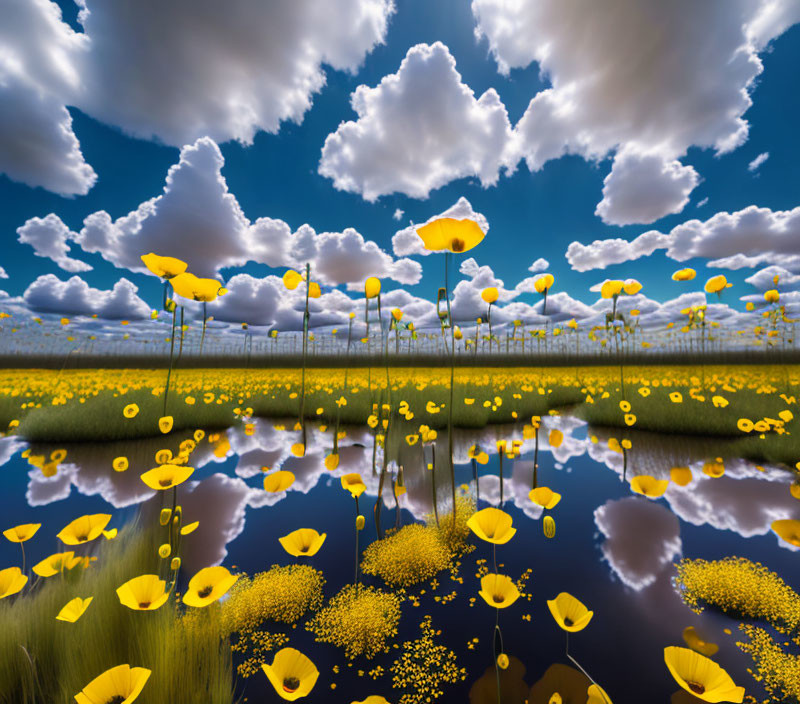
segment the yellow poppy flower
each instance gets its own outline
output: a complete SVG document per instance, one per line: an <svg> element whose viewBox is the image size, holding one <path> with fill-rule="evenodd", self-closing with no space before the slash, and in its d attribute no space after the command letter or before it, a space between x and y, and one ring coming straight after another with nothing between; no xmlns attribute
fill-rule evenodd
<svg viewBox="0 0 800 704"><path fill-rule="evenodd" d="M671 402L676 403L682 403L683 401L683 397L681 393L676 391L675 392L671 392L669 395Z"/></svg>
<svg viewBox="0 0 800 704"><path fill-rule="evenodd" d="M634 279L626 279L623 284L623 288L624 292L628 295L634 295L639 292L642 288L642 284L638 281Z"/></svg>
<svg viewBox="0 0 800 704"><path fill-rule="evenodd" d="M121 456L115 458L112 462L112 468L117 472L122 472L127 470L129 466L129 462L127 457Z"/></svg>
<svg viewBox="0 0 800 704"><path fill-rule="evenodd" d="M163 464L142 474L140 478L147 486L154 490L166 490L185 482L193 473L195 468L191 467L173 464Z"/></svg>
<svg viewBox="0 0 800 704"><path fill-rule="evenodd" d="M547 290L549 290L554 284L554 279L553 275L549 274L544 274L536 278L534 282L534 288L537 293L542 294Z"/></svg>
<svg viewBox="0 0 800 704"><path fill-rule="evenodd" d="M84 515L74 520L59 532L57 536L62 542L68 545L79 545L93 540L99 537L107 525L111 518L111 514L94 514L92 515Z"/></svg>
<svg viewBox="0 0 800 704"><path fill-rule="evenodd" d="M669 484L669 480L660 480L648 475L639 475L632 478L630 484L632 491L650 498L657 498L663 496L666 491Z"/></svg>
<svg viewBox="0 0 800 704"><path fill-rule="evenodd" d="M41 525L40 523L33 523L29 524L22 524L3 531L3 535L11 542L20 543L27 541L37 532Z"/></svg>
<svg viewBox="0 0 800 704"><path fill-rule="evenodd" d="M563 431L556 429L554 429L549 432L548 442L551 447L556 448L560 447L563 442Z"/></svg>
<svg viewBox="0 0 800 704"><path fill-rule="evenodd" d="M90 597L84 599L77 597L68 602L59 612L56 618L58 620L73 623L77 621L84 613L94 598Z"/></svg>
<svg viewBox="0 0 800 704"><path fill-rule="evenodd" d="M671 278L676 281L686 281L693 280L696 275L696 271L691 268L685 268L676 271L673 273Z"/></svg>
<svg viewBox="0 0 800 704"><path fill-rule="evenodd" d="M473 514L467 522L467 526L481 539L494 544L505 544L515 535L516 529L512 527L512 518L508 513L493 507L487 507Z"/></svg>
<svg viewBox="0 0 800 704"><path fill-rule="evenodd" d="M125 406L123 410L123 414L125 418L130 419L136 416L139 412L139 408L137 404L132 403Z"/></svg>
<svg viewBox="0 0 800 704"><path fill-rule="evenodd" d="M744 687L737 687L726 671L710 659L688 648L671 646L664 649L664 656L667 667L678 684L685 690L694 696L704 701L711 702L733 702L739 704L744 700Z"/></svg>
<svg viewBox="0 0 800 704"><path fill-rule="evenodd" d="M326 533L319 534L315 529L307 528L302 528L294 531L285 536L279 538L279 542L289 554L296 557L305 556L313 556L319 551L326 538Z"/></svg>
<svg viewBox="0 0 800 704"><path fill-rule="evenodd" d="M720 294L722 290L731 286L724 275L718 275L710 278L705 284L704 289L706 293L715 293Z"/></svg>
<svg viewBox="0 0 800 704"><path fill-rule="evenodd" d="M509 659L507 654L501 653L497 658L496 662L499 668L505 670L509 667Z"/></svg>
<svg viewBox="0 0 800 704"><path fill-rule="evenodd" d="M200 278L188 272L184 272L174 277L171 281L172 286L176 293L182 297L191 300L206 302L210 302L216 300L218 296L224 295L227 291L218 280L209 278Z"/></svg>
<svg viewBox="0 0 800 704"><path fill-rule="evenodd" d="M146 574L131 579L116 589L120 603L133 610L156 610L166 602L171 592L166 587L166 582L154 574Z"/></svg>
<svg viewBox="0 0 800 704"><path fill-rule="evenodd" d="M262 664L263 670L278 695L285 700L293 701L299 698L307 696L315 686L319 673L312 661L301 652L293 648L284 648L277 652L271 665Z"/></svg>
<svg viewBox="0 0 800 704"><path fill-rule="evenodd" d="M321 298L321 291L320 287L318 283L313 281L309 283L308 294L309 298ZM313 340L313 332L311 338Z"/></svg>
<svg viewBox="0 0 800 704"><path fill-rule="evenodd" d="M160 256L152 252L141 256L141 260L150 271L161 278L170 279L185 272L187 268L187 264L181 260L176 258L165 256Z"/></svg>
<svg viewBox="0 0 800 704"><path fill-rule="evenodd" d="M381 284L380 280L376 277L368 277L365 282L365 297L369 299L377 297L380 293L381 289Z"/></svg>
<svg viewBox="0 0 800 704"><path fill-rule="evenodd" d="M360 474L358 473L349 473L341 477L341 482L342 488L350 492L353 498L358 498L366 489L365 483L364 483Z"/></svg>
<svg viewBox="0 0 800 704"><path fill-rule="evenodd" d="M690 626L684 629L682 635L684 642L693 650L707 657L711 657L717 653L719 649L718 645L714 643L708 642L701 638L694 627Z"/></svg>
<svg viewBox="0 0 800 704"><path fill-rule="evenodd" d="M295 476L292 472L285 470L280 470L264 477L263 483L265 491L272 493L278 493L286 490L295 482Z"/></svg>
<svg viewBox="0 0 800 704"><path fill-rule="evenodd" d="M364 529L365 525L365 518L364 516L359 514L356 519L356 527L359 531Z"/></svg>
<svg viewBox="0 0 800 704"><path fill-rule="evenodd" d="M285 287L289 290L295 290L301 282L302 282L303 278L300 273L289 268L284 274L282 278Z"/></svg>
<svg viewBox="0 0 800 704"><path fill-rule="evenodd" d="M511 578L505 575L490 573L481 578L481 589L479 592L480 596L491 606L497 608L505 608L511 605L519 598L520 594L516 586Z"/></svg>
<svg viewBox="0 0 800 704"><path fill-rule="evenodd" d="M777 520L772 522L771 528L781 539L794 546L800 547L800 520L790 519Z"/></svg>
<svg viewBox="0 0 800 704"><path fill-rule="evenodd" d="M437 218L437 219L421 227L416 230L426 249L433 251L449 250L455 253L462 253L470 250L479 244L486 235L477 223L470 219Z"/></svg>
<svg viewBox="0 0 800 704"><path fill-rule="evenodd" d="M158 419L158 424L159 430L164 434L168 434L172 430L173 426L174 420L172 416L164 416Z"/></svg>
<svg viewBox="0 0 800 704"><path fill-rule="evenodd" d="M692 481L693 477L690 467L673 467L670 472L670 477L673 482L679 486L686 486Z"/></svg>
<svg viewBox="0 0 800 704"><path fill-rule="evenodd" d="M201 569L190 581L186 592L183 596L183 603L189 606L200 608L205 607L214 602L226 594L238 579L240 575L232 575L227 568L220 566L214 566Z"/></svg>
<svg viewBox="0 0 800 704"><path fill-rule="evenodd" d="M561 628L568 632L577 632L584 629L588 624L593 616L593 611L590 611L583 603L573 596L565 592L561 592L555 599L547 601L548 607L553 617Z"/></svg>
<svg viewBox="0 0 800 704"><path fill-rule="evenodd" d="M327 470L332 471L338 468L339 464L340 458L338 453L332 453L327 455L324 461L324 464Z"/></svg>
<svg viewBox="0 0 800 704"><path fill-rule="evenodd" d="M498 289L495 287L489 287L482 290L481 297L486 303L491 304L495 303L498 299L499 295Z"/></svg>
<svg viewBox="0 0 800 704"><path fill-rule="evenodd" d="M42 577L49 577L59 573L65 570L71 570L80 563L81 558L75 556L73 551L66 551L68 552L56 553L49 556L38 563L32 568L34 573Z"/></svg>
<svg viewBox="0 0 800 704"><path fill-rule="evenodd" d="M116 704L131 704L138 697L151 674L151 670L140 667L131 667L126 664L111 668L94 679L79 693L74 696L78 704L108 704L112 702Z"/></svg>
<svg viewBox="0 0 800 704"><path fill-rule="evenodd" d="M720 461L713 462L708 462L704 463L703 468L703 473L710 477L714 478L718 478L724 475L725 471L724 464Z"/></svg>
<svg viewBox="0 0 800 704"><path fill-rule="evenodd" d="M298 457L304 457L305 453L305 445L302 443L296 443L291 446L290 450L293 456Z"/></svg>
<svg viewBox="0 0 800 704"><path fill-rule="evenodd" d="M624 282L620 280L611 280L603 283L601 287L601 297L604 299L609 299L619 295L622 291L624 286Z"/></svg>
<svg viewBox="0 0 800 704"><path fill-rule="evenodd" d="M20 567L10 567L0 571L0 599L19 593L28 581L27 575L23 575Z"/></svg>
<svg viewBox="0 0 800 704"><path fill-rule="evenodd" d="M591 684L587 690L587 699L586 704L613 704L610 698L603 688L595 684Z"/></svg>
<svg viewBox="0 0 800 704"><path fill-rule="evenodd" d="M561 499L561 495L551 490L550 488L542 486L532 490L529 494L529 499L533 502L546 509L551 509L557 505Z"/></svg>
<svg viewBox="0 0 800 704"><path fill-rule="evenodd" d="M382 696L378 695L370 695L365 699L361 701L354 701L350 704L390 704L390 702Z"/></svg>

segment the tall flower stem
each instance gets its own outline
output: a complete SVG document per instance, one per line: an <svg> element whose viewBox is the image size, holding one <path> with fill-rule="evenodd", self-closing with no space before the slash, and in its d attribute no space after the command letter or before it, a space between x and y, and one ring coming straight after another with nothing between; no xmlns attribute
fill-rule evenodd
<svg viewBox="0 0 800 704"><path fill-rule="evenodd" d="M306 287L303 323L302 358L301 389L300 418L300 422L303 426L305 436L305 403L307 349L307 345L309 322L309 302L310 280L310 263L306 263ZM305 447L305 437L303 439Z"/></svg>
<svg viewBox="0 0 800 704"><path fill-rule="evenodd" d="M168 398L170 383L173 367L173 362L175 338L176 311L177 307L174 301L172 301L172 323L170 343L170 354L168 374L165 387L163 411L162 415L166 417Z"/></svg>
<svg viewBox="0 0 800 704"><path fill-rule="evenodd" d="M356 522L355 551L355 570L354 583L357 588L359 581L359 535L358 521L359 511L358 500L358 496L355 496Z"/></svg>
<svg viewBox="0 0 800 704"><path fill-rule="evenodd" d="M448 285L448 264L451 253L445 252L445 292L447 307L448 318L450 325L451 349L450 382L448 424L448 456L450 467L452 493L453 515L452 520L455 527L456 515L456 491L453 456L453 428L454 384L455 344L454 332L455 327L451 309Z"/></svg>

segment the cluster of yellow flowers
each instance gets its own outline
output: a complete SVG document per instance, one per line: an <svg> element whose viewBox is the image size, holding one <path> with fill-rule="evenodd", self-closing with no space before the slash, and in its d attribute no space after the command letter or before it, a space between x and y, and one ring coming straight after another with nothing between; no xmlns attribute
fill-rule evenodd
<svg viewBox="0 0 800 704"><path fill-rule="evenodd" d="M738 646L752 657L756 671L751 673L757 681L761 682L772 697L768 701L800 701L800 657L786 652L764 629L747 624L741 624L740 628L749 639L749 642L737 642Z"/></svg>
<svg viewBox="0 0 800 704"><path fill-rule="evenodd" d="M442 684L447 683L454 684L465 679L467 674L466 669L458 667L455 653L443 645L436 643L434 638L442 632L434 630L430 616L425 616L420 626L422 633L420 638L402 643L403 654L391 665L392 683L393 688L405 690L397 704L427 704L443 695Z"/></svg>
<svg viewBox="0 0 800 704"><path fill-rule="evenodd" d="M419 524L410 524L369 545L364 552L361 568L364 573L381 577L390 586L410 586L425 581L451 565L451 554L441 539L437 529Z"/></svg>
<svg viewBox="0 0 800 704"><path fill-rule="evenodd" d="M224 603L222 611L223 623L226 632L240 634L252 631L267 620L290 624L294 623L310 611L317 611L322 604L325 580L322 572L310 566L294 564L286 566L273 566L270 570L257 574L251 578L242 576L232 589L228 600Z"/></svg>
<svg viewBox="0 0 800 704"><path fill-rule="evenodd" d="M346 586L329 601L328 605L318 612L306 625L307 630L313 632L317 641L330 643L344 649L346 657L350 659L360 656L370 659L380 652L388 652L390 639L397 635L397 629L400 618L400 599L396 594L382 591L372 586L351 584Z"/></svg>
<svg viewBox="0 0 800 704"><path fill-rule="evenodd" d="M713 606L730 615L748 618L762 619L782 633L792 634L795 641L800 645L800 596L776 574L761 564L739 557L730 557L714 561L684 559L677 566L676 584L685 603L698 613L707 605Z"/></svg>

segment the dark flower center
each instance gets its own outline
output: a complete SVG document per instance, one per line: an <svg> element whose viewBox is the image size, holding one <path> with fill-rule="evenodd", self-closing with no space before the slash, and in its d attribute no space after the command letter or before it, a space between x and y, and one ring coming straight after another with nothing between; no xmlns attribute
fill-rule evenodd
<svg viewBox="0 0 800 704"><path fill-rule="evenodd" d="M162 479L158 481L160 486L165 488L170 486L172 482L171 483L171 479Z"/></svg>
<svg viewBox="0 0 800 704"><path fill-rule="evenodd" d="M88 534L84 534L82 535L76 536L76 540L80 541L78 542L83 542L88 540Z"/></svg>
<svg viewBox="0 0 800 704"><path fill-rule="evenodd" d="M149 607L151 603L152 602L146 601L148 602L141 602L140 601L139 606L141 609L145 609Z"/></svg>
<svg viewBox="0 0 800 704"><path fill-rule="evenodd" d="M201 598L205 598L209 596L213 590L213 586L207 586L202 589L198 591L198 596Z"/></svg>
<svg viewBox="0 0 800 704"><path fill-rule="evenodd" d="M503 599L502 595L495 594L492 598L494 603L503 603L504 599Z"/></svg>
<svg viewBox="0 0 800 704"><path fill-rule="evenodd" d="M285 691L291 693L295 691L299 688L300 682L298 678L294 677L286 677L283 682L283 687Z"/></svg>
<svg viewBox="0 0 800 704"><path fill-rule="evenodd" d="M121 695L115 695L110 699L108 700L106 704L121 704L125 701L125 697Z"/></svg>
<svg viewBox="0 0 800 704"><path fill-rule="evenodd" d="M691 682L686 682L693 693L699 694L703 694L705 691L705 687L701 684L689 681Z"/></svg>
<svg viewBox="0 0 800 704"><path fill-rule="evenodd" d="M566 617L565 616L564 621L565 626L571 627L575 624L574 623L571 618Z"/></svg>
<svg viewBox="0 0 800 704"><path fill-rule="evenodd" d="M459 238L454 238L451 242L451 250L454 252L463 252L465 248L465 241Z"/></svg>

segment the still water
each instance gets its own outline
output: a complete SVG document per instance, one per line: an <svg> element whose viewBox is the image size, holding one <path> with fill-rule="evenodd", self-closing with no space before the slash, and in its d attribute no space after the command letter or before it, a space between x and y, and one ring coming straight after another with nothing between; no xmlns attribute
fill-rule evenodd
<svg viewBox="0 0 800 704"><path fill-rule="evenodd" d="M746 670L754 663L736 645L739 621L708 609L697 615L684 604L674 586L675 564L682 558L718 559L735 555L761 562L798 590L800 552L769 530L774 519L800 518L800 502L790 494L791 474L784 469L723 455L725 471L721 478L704 475L703 463L724 453L724 445L695 438L628 432L632 445L623 471L623 455L608 448L610 434L569 416L546 417L539 437L537 482L563 495L559 505L548 511L558 527L552 540L543 535L543 510L529 499L534 463L534 439L523 438L522 425L454 432L455 482L460 492L479 498L477 508L500 506L512 516L517 533L510 542L497 546L498 571L517 579L530 568L525 597L498 613L504 650L512 661L501 680L502 702L550 702L554 664L571 665L565 654L565 635L552 618L545 601L569 591L595 612L589 627L570 636L569 651L592 678L602 685L614 703L667 702L680 690L664 664L664 647L684 644L681 632L690 625L720 647L714 659L759 702L766 693ZM353 579L353 502L339 480L344 473L359 472L368 488L359 501L367 523L360 535L360 551L377 538L373 508L378 492L381 452L373 459L374 436L370 428L349 428L340 445L340 467L328 472L323 461L330 448L330 430L308 426L305 457L294 457L289 449L298 438L291 421L260 419L251 435L238 428L200 442L191 459L196 473L178 489L186 523L199 520L199 527L182 545L184 575L214 563L251 574L296 562L279 544L278 537L306 526L328 534L321 551L305 561L325 574L325 599ZM3 527L32 522L43 523L41 534L27 545L28 566L60 549L55 533L79 514L113 513L111 526L120 527L133 519L149 520L161 509L161 499L140 480L136 469L117 473L110 468L114 457L128 456L131 468L148 466L158 449L177 446L188 434L106 444L64 444L68 456L51 477L21 456L28 445L12 437L0 439ZM454 652L464 680L442 686L441 702L497 702L492 638L496 614L479 596L478 561L492 561L492 545L470 536L476 548L464 557L456 581L447 571L410 590L418 598L404 600L396 644L419 637L422 618L430 614L439 641ZM286 629L292 646L309 655L321 672L308 701L359 701L377 693L396 703L402 695L388 675L369 676L378 664L387 672L400 650L348 663L340 649L315 640L301 625ZM389 473L403 465L406 492L399 497L399 519L390 481L384 484L383 530L423 520L432 512L432 480L435 475L440 511L448 510L451 492L449 467L438 454L435 472L427 468L432 450L401 445L387 463ZM629 480L640 473L668 479L674 466L689 466L694 479L685 487L672 482L662 497L653 500L631 492ZM249 702L280 701L265 676L237 678L237 692ZM262 487L264 468L291 470L296 480L287 491L269 495ZM503 460L502 504L496 440L522 440L519 457ZM488 464L478 466L477 487L467 450L475 444L489 454ZM17 545L0 542L0 565L18 564ZM548 432L557 428L564 436L558 448L548 445ZM49 455L57 446L36 445L30 452ZM447 438L440 433L436 453L447 452ZM385 587L380 578L366 575L363 582ZM582 683L580 673L565 671Z"/></svg>

